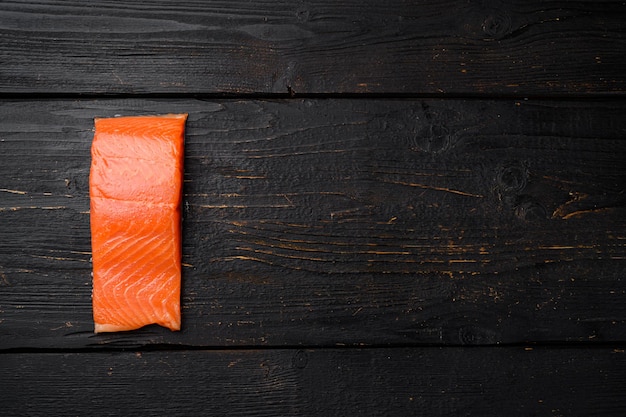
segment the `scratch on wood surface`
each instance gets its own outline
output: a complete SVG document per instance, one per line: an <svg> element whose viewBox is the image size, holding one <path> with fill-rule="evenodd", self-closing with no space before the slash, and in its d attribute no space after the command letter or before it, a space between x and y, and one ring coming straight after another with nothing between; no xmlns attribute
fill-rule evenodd
<svg viewBox="0 0 626 417"><path fill-rule="evenodd" d="M91 255L92 255L92 252L88 251L78 251L70 250L69 252L74 254Z"/></svg>
<svg viewBox="0 0 626 417"><path fill-rule="evenodd" d="M337 149L333 150L323 150L303 151L287 153L282 153L262 155L251 155L247 158L254 159L275 158L290 157L294 157L299 156L320 154L339 153L345 153L351 151L347 149ZM257 150L245 150L245 152L252 152Z"/></svg>
<svg viewBox="0 0 626 417"><path fill-rule="evenodd" d="M332 211L330 214L331 219L337 219L342 218L347 216L368 214L371 210L373 206L367 206L363 207L358 207L336 211Z"/></svg>
<svg viewBox="0 0 626 417"><path fill-rule="evenodd" d="M0 188L0 191L9 193L22 195L26 195L27 193L26 191L14 190L10 189Z"/></svg>
<svg viewBox="0 0 626 417"><path fill-rule="evenodd" d="M73 327L73 324L70 322L68 321L63 324L63 325L53 328L49 329L52 331L58 330L64 328L69 328Z"/></svg>
<svg viewBox="0 0 626 417"><path fill-rule="evenodd" d="M411 255L416 255L410 251L394 250L345 250L327 249L307 247L296 245L292 243L324 244L324 242L305 241L303 240L298 241L293 240L278 239L271 239L281 242L290 242L286 244L282 243L272 243L261 240L258 240L253 243L274 249L281 249L305 252L326 253L340 255L354 255L358 254L377 255L402 255L406 256ZM326 242L325 244L336 246L353 246L354 244L340 242L336 244L333 242ZM367 244L367 246L377 246L373 244Z"/></svg>
<svg viewBox="0 0 626 417"><path fill-rule="evenodd" d="M238 247L235 249L239 250L268 255L282 258L295 259L313 261L327 262L328 260L323 258L313 257L309 257L293 255L282 254L267 250L256 249L248 247Z"/></svg>
<svg viewBox="0 0 626 417"><path fill-rule="evenodd" d="M388 183L407 186L433 190L447 192L454 194L471 197L480 198L484 198L484 195L471 193L459 190L451 189L450 188L433 186L425 184L409 182L399 181L384 180L383 182Z"/></svg>
<svg viewBox="0 0 626 417"><path fill-rule="evenodd" d="M598 208L582 210L578 210L567 214L561 217L565 220L569 219L573 217L581 216L585 214L596 213L604 212L613 210L609 207L605 207L603 208Z"/></svg>
<svg viewBox="0 0 626 417"><path fill-rule="evenodd" d="M552 215L552 218L556 218L559 217L565 219L571 216L574 213L567 213L567 208L571 205L578 202L585 200L590 196L586 193L574 192L570 193L572 198L555 209ZM584 211L588 211L586 210L575 210L574 212Z"/></svg>
<svg viewBox="0 0 626 417"><path fill-rule="evenodd" d="M291 204L278 204L256 205L235 205L219 204L213 205L195 204L191 204L191 206L203 208L214 209L243 209L266 208L294 208L295 206Z"/></svg>
<svg viewBox="0 0 626 417"><path fill-rule="evenodd" d="M561 184L574 185L579 186L584 184L579 181L576 181L568 180L558 177L555 176L543 175L542 178L552 182L555 183Z"/></svg>
<svg viewBox="0 0 626 417"><path fill-rule="evenodd" d="M9 211L15 211L29 209L53 210L55 210L64 209L68 207L64 206L17 206L15 207L0 207L0 212Z"/></svg>
<svg viewBox="0 0 626 417"><path fill-rule="evenodd" d="M591 249L599 247L596 245L552 245L550 246L538 246L538 249L558 250L575 249Z"/></svg>
<svg viewBox="0 0 626 417"><path fill-rule="evenodd" d="M338 246L348 246L352 247L356 244L351 241L340 241L334 240L330 241L326 241L297 238L299 239L274 236L270 237L266 237L265 239L280 242L307 244L320 244ZM253 234L244 230L234 229L229 229L229 232L247 236L253 236ZM246 225L239 222L232 222L233 225L241 227L245 227ZM378 245L374 243L368 242L362 245L373 247ZM273 247L278 246L259 241L258 243ZM406 245L403 247L427 247L425 246L414 246ZM300 227L297 225L285 224L290 227ZM290 245L288 247L294 248L296 246ZM258 227L253 229L258 230Z"/></svg>
<svg viewBox="0 0 626 417"><path fill-rule="evenodd" d="M77 258L57 257L42 255L30 255L31 257L45 259L59 261L74 261L85 262L89 262L89 260L81 259Z"/></svg>
<svg viewBox="0 0 626 417"><path fill-rule="evenodd" d="M272 266L276 265L275 263L268 260L255 257L240 255L236 255L238 256L232 256L224 258L225 261L242 260L252 261L257 262L264 263ZM301 268L295 267L290 267L293 269L299 269Z"/></svg>

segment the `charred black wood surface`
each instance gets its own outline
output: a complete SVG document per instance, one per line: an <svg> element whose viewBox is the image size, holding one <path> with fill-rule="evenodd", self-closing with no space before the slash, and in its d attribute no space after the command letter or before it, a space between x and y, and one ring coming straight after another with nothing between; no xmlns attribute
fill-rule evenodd
<svg viewBox="0 0 626 417"><path fill-rule="evenodd" d="M426 2L240 2L1 2L0 7L0 402L3 415L440 415L515 416L626 415L624 387L626 330L626 208L625 5L620 1L441 2ZM183 209L183 330L173 333L154 325L132 332L94 335L92 321L88 178L94 117L188 112Z"/></svg>
<svg viewBox="0 0 626 417"><path fill-rule="evenodd" d="M0 356L3 416L82 415L92 413L105 416L127 416L129 412L147 415L186 416L190 415L281 416L321 415L328 416L364 415L372 416L415 415L451 416L554 415L566 416L619 415L626 405L623 394L626 371L626 356L621 350L607 349L449 348L259 350L161 351L153 352L131 351L106 354L62 353L27 353Z"/></svg>
<svg viewBox="0 0 626 417"><path fill-rule="evenodd" d="M0 107L8 119L3 133L2 244L2 325L13 337L2 339L2 347L86 347L119 342L135 347L156 342L198 346L416 344L484 344L550 341L622 341L626 334L625 282L621 278L626 252L624 240L626 142L618 137L625 127L623 102L547 102L500 100L354 100L215 101L161 100L10 101ZM179 334L153 328L137 332L96 336L92 335L88 177L93 117L161 111L190 111L186 143L184 210L184 330Z"/></svg>
<svg viewBox="0 0 626 417"><path fill-rule="evenodd" d="M0 11L0 91L15 93L170 93L291 94L295 93L512 94L546 95L625 92L624 67L626 5L621 1L441 1L301 1L223 2L159 1L91 2L87 4L54 0L41 2L3 2Z"/></svg>

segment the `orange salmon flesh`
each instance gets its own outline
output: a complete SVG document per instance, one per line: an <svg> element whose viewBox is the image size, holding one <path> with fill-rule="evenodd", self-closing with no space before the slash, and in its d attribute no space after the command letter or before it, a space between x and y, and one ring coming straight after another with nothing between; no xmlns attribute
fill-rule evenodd
<svg viewBox="0 0 626 417"><path fill-rule="evenodd" d="M134 330L150 324L157 324L173 330L181 330L180 302L182 243L181 206L183 177L184 133L187 114L169 114L160 116L147 116L104 118L95 118L95 133L91 150L92 159L89 180L91 233L93 268L93 314L96 333Z"/></svg>

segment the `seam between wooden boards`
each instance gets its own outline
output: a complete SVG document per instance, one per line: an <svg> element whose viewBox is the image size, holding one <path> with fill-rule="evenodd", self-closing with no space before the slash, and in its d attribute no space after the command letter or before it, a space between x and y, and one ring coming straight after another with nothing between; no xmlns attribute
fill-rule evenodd
<svg viewBox="0 0 626 417"><path fill-rule="evenodd" d="M342 92L332 93L250 93L243 94L237 93L208 93L204 92L192 93L168 93L164 92L146 93L113 93L109 94L97 93L52 93L40 92L34 93L0 92L0 100L44 100L48 101L73 99L79 100L116 99L122 100L157 99L180 99L217 100L221 99L250 100L331 99L350 99L375 100L390 99L437 100L512 100L579 101L587 100L592 101L622 100L626 99L626 93L620 92L608 93L604 92L576 93L530 94L450 93L441 94L427 93L346 93Z"/></svg>
<svg viewBox="0 0 626 417"><path fill-rule="evenodd" d="M7 354L23 354L62 353L95 353L134 352L138 351L145 352L170 352L203 351L223 352L232 351L294 351L301 350L305 351L314 350L320 351L325 350L357 351L362 350L401 350L412 349L416 350L429 349L491 349L495 348L504 349L545 350L583 349L596 350L603 350L612 349L617 352L623 352L626 347L626 341L594 342L566 342L556 341L554 342L477 344L473 345L453 344L385 344L359 345L340 345L336 344L322 345L257 345L209 346L162 344L127 346L123 347L115 346L103 346L76 348L16 348L0 349L0 355Z"/></svg>

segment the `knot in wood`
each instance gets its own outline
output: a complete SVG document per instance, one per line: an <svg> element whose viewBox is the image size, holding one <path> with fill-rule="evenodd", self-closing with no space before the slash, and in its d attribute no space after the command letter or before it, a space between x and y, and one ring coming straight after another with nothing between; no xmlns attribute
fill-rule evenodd
<svg viewBox="0 0 626 417"><path fill-rule="evenodd" d="M519 201L514 210L517 217L525 221L530 222L536 222L547 219L547 212L545 208L540 203L536 201L532 198L528 196L522 196Z"/></svg>
<svg viewBox="0 0 626 417"><path fill-rule="evenodd" d="M304 5L301 6L296 9L296 17L299 22L306 22L308 21L310 16L310 12L308 8Z"/></svg>
<svg viewBox="0 0 626 417"><path fill-rule="evenodd" d="M418 151L434 154L439 154L445 152L454 146L455 138L454 134L450 132L446 126L439 124L431 124L419 133L417 137L414 137L412 149Z"/></svg>
<svg viewBox="0 0 626 417"><path fill-rule="evenodd" d="M297 350L299 351L296 351L292 358L292 367L298 369L303 369L307 366L308 362L308 355L306 351L302 350Z"/></svg>
<svg viewBox="0 0 626 417"><path fill-rule="evenodd" d="M509 15L501 11L497 10L491 13L487 16L483 22L482 27L483 32L487 35L489 39L497 40L501 39L510 33L511 27L511 19Z"/></svg>
<svg viewBox="0 0 626 417"><path fill-rule="evenodd" d="M496 181L500 190L505 193L516 193L520 192L526 188L528 177L528 171L521 163L513 162L500 167L497 173Z"/></svg>

